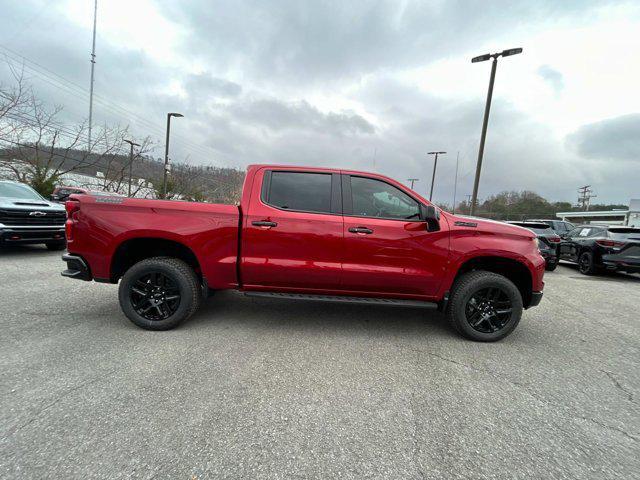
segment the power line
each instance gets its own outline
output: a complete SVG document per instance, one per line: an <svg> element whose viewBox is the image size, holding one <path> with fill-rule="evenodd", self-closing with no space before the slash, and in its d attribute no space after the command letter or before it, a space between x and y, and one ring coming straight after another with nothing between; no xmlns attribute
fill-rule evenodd
<svg viewBox="0 0 640 480"><path fill-rule="evenodd" d="M75 96L79 94L88 100L89 94L85 88L70 80L58 74L36 62L27 58L4 45L0 44L0 49L4 50L3 54L7 60L12 60L20 63L26 68L38 76L47 83L68 93ZM115 103L109 101L96 94L94 96L96 103L99 103L104 109L117 116L123 116L131 118L137 123L153 131L161 138L164 134L164 128L157 124ZM194 143L188 140L180 134L174 134L173 139L187 150L205 157L210 157L213 153L216 157L219 154L212 147Z"/></svg>

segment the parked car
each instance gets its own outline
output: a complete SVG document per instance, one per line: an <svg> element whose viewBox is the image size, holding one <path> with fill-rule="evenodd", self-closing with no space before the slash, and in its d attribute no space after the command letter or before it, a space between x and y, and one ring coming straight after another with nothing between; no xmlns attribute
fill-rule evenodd
<svg viewBox="0 0 640 480"><path fill-rule="evenodd" d="M575 226L573 223L561 220L553 219L528 219L527 222L545 223L551 227L553 231L560 235L567 233L575 228Z"/></svg>
<svg viewBox="0 0 640 480"><path fill-rule="evenodd" d="M578 264L580 272L586 275L590 275L602 270L617 271L625 271L631 273L640 273L640 228L613 226L583 225L575 228L563 237L560 246L560 259Z"/></svg>
<svg viewBox="0 0 640 480"><path fill-rule="evenodd" d="M253 296L388 305L437 306L444 310L451 325L464 336L479 341L496 341L510 334L519 323L523 310L538 305L542 296L545 263L538 249L535 234L522 228L496 222L453 215L443 211L403 185L382 175L332 169L255 165L248 168L239 206L128 198L105 198L74 194L66 204L69 254L62 256L68 267L61 274L66 277L112 283L119 283L119 301L124 314L139 327L154 330L174 328L197 310L204 296L213 290L236 289Z"/></svg>
<svg viewBox="0 0 640 480"><path fill-rule="evenodd" d="M10 181L0 181L0 245L31 244L45 244L49 250L61 250L65 248L65 231L64 227L66 216L64 206L46 200L32 188L22 183Z"/></svg>
<svg viewBox="0 0 640 480"><path fill-rule="evenodd" d="M559 258L559 247L561 240L560 236L555 233L551 227L551 226L546 223L527 221L522 222L510 221L507 223L529 229L537 235L538 241L538 246L541 254L545 260L546 264L546 270L551 271L555 270L558 264Z"/></svg>
<svg viewBox="0 0 640 480"><path fill-rule="evenodd" d="M56 187L50 197L51 200L55 202L63 203L67 201L70 195L75 194L83 194L97 196L123 196L117 193L101 191L92 190L80 187L72 187L60 186Z"/></svg>

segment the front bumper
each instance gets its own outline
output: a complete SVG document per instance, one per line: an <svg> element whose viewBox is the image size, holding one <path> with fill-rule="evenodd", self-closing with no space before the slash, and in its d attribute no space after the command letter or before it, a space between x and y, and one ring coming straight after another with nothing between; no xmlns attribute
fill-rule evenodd
<svg viewBox="0 0 640 480"><path fill-rule="evenodd" d="M0 244L5 245L30 244L35 244L55 242L65 242L65 232L64 225L54 227L40 228L13 226L2 226L0 229Z"/></svg>
<svg viewBox="0 0 640 480"><path fill-rule="evenodd" d="M533 291L531 296L531 300L527 308L529 308L537 306L541 301L543 294L543 292L537 292Z"/></svg>
<svg viewBox="0 0 640 480"><path fill-rule="evenodd" d="M61 259L67 263L67 269L61 272L61 276L87 281L91 281L92 277L89 266L82 257L71 254L64 254Z"/></svg>

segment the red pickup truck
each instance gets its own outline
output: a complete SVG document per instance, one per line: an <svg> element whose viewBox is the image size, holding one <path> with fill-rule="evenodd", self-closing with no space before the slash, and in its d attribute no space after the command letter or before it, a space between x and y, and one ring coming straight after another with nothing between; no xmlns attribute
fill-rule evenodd
<svg viewBox="0 0 640 480"><path fill-rule="evenodd" d="M458 333L478 341L496 341L511 333L520 321L522 310L539 304L542 296L545 262L539 252L535 234L524 228L486 220L452 215L437 208L409 188L383 175L345 170L269 165L248 166L240 206L115 197L71 196L67 204L66 230L68 251L62 258L68 265L62 276L119 284L119 299L122 310L133 323L145 329L160 330L173 328L193 314L210 291L236 288L248 295L327 301L342 301L384 305L439 306Z"/></svg>

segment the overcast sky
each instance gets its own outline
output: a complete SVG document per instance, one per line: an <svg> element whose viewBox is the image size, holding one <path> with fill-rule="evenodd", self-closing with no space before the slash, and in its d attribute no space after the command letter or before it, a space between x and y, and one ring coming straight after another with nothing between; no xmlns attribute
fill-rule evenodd
<svg viewBox="0 0 640 480"><path fill-rule="evenodd" d="M198 0L99 0L94 121L127 124L139 138L150 134L158 143L154 156L163 156L165 113L172 110L186 115L172 124L171 158L178 161L242 168L251 163L282 163L376 170L397 179L420 178L415 190L428 192L433 164L426 151L447 150L439 162L434 196L436 201L452 203L456 153L460 153L458 200L471 191L491 62L470 64L472 56L522 46L524 54L499 60L479 197L505 190L533 190L552 200L576 201L578 186L591 184L601 202L625 202L640 195L640 2L537 1L384 1ZM38 94L49 103L63 105L66 121L80 121L87 117L93 0L2 0L0 55L10 50L82 87L54 87L51 76L25 69ZM1 65L0 80L8 80L6 65Z"/></svg>

